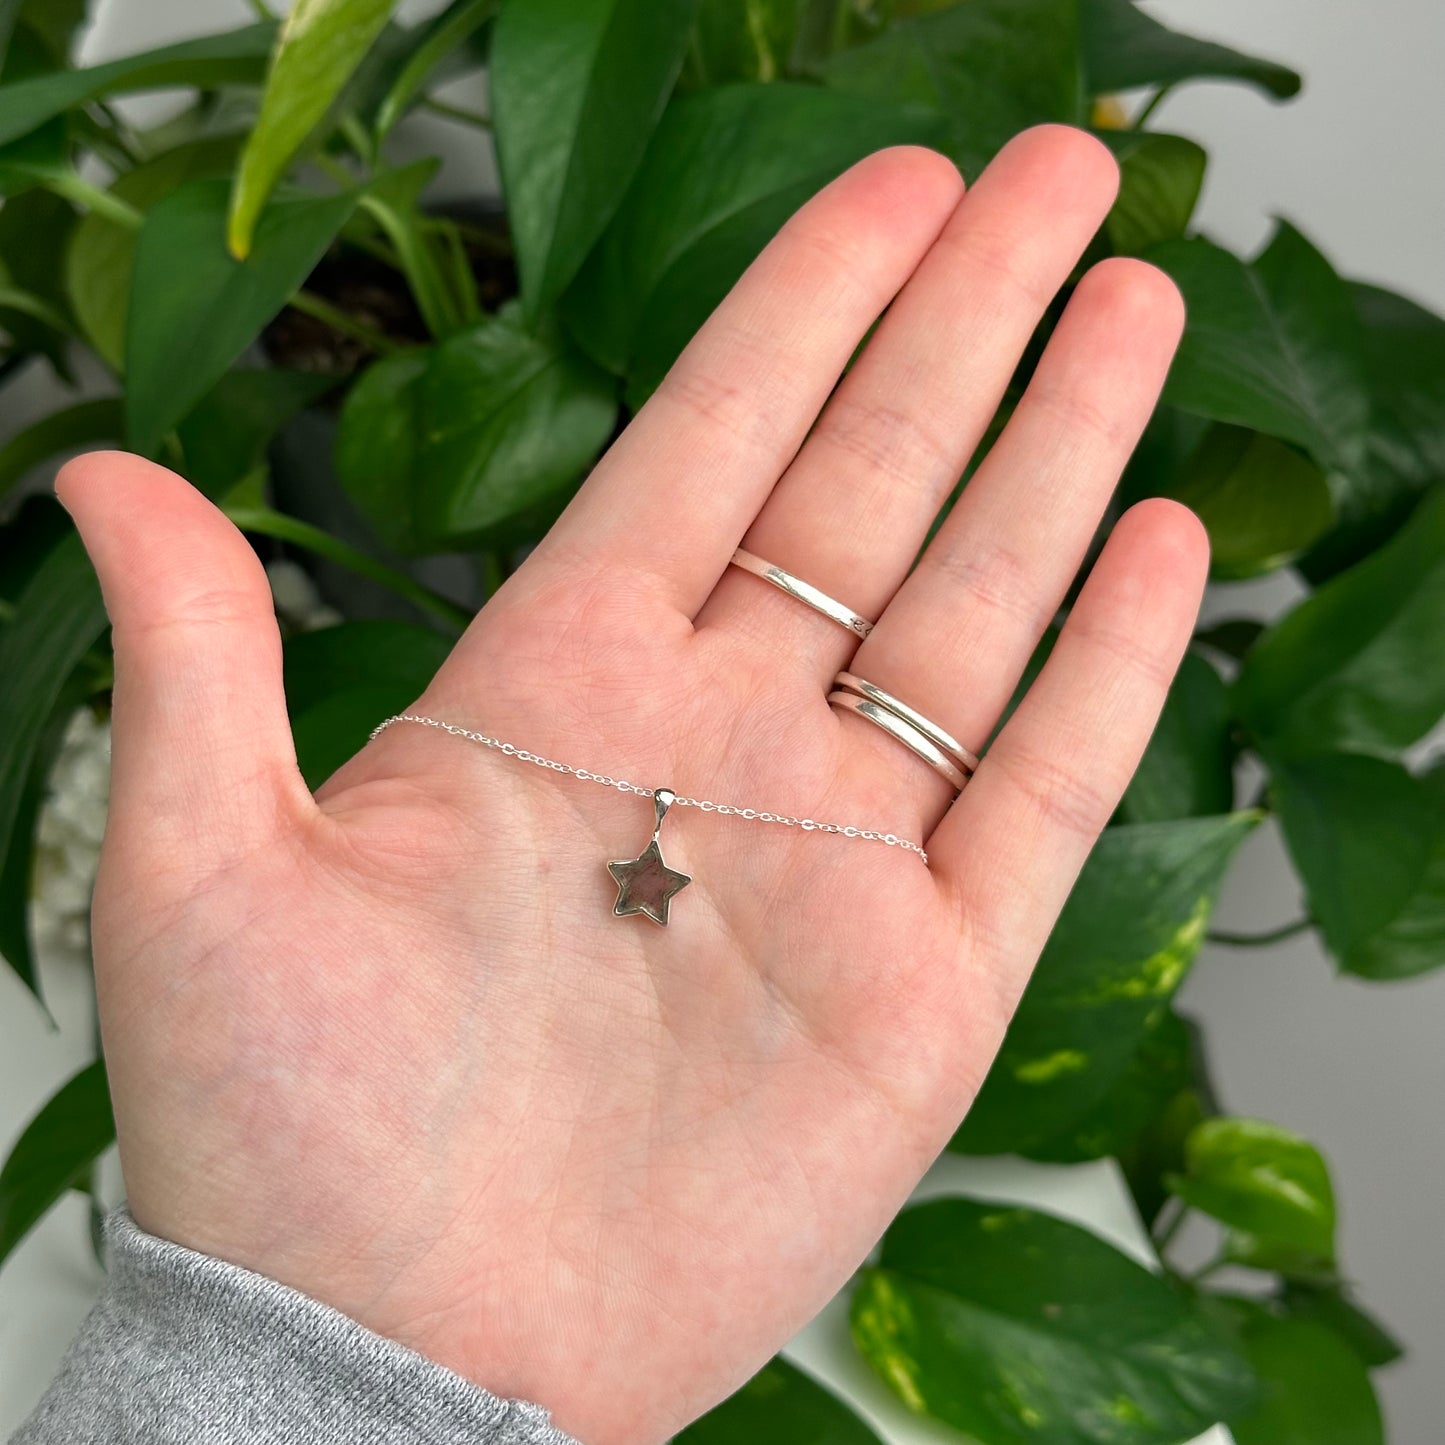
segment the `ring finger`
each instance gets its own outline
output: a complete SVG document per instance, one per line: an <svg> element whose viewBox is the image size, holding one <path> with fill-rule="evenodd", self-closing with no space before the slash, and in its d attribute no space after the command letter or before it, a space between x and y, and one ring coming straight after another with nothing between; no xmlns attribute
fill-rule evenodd
<svg viewBox="0 0 1445 1445"><path fill-rule="evenodd" d="M1081 280L1016 410L914 570L849 665L851 671L896 695L976 751L989 736L1083 561L1106 504L1157 400L1183 325L1183 303L1171 279L1146 262L1117 258L1097 264ZM954 792L942 778L861 718L839 717L924 805L926 828L939 820Z"/></svg>

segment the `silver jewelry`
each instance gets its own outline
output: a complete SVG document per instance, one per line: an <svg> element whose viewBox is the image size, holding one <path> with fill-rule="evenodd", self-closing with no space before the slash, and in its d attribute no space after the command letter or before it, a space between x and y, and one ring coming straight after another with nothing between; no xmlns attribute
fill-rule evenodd
<svg viewBox="0 0 1445 1445"><path fill-rule="evenodd" d="M981 759L940 727L897 698L855 674L845 670L838 673L834 680L834 687L857 694L874 702L907 721L943 751L951 755L966 772L971 773L978 768Z"/></svg>
<svg viewBox="0 0 1445 1445"><path fill-rule="evenodd" d="M552 760L480 732L418 714L405 713L386 718L371 731L370 740L395 723L408 722L432 727L478 743L517 760L654 801L655 824L649 845L633 860L610 860L607 866L620 891L612 912L617 917L639 912L666 926L671 897L692 881L692 876L669 867L662 858L658 839L664 816L670 807L693 807L705 812L881 843L916 854L927 864L928 856L922 845L894 834L678 795L666 787L652 788Z"/></svg>
<svg viewBox="0 0 1445 1445"><path fill-rule="evenodd" d="M656 820L650 842L640 855L634 859L608 861L607 866L618 886L618 896L612 912L618 917L640 913L663 926L667 925L671 897L692 881L691 875L668 867L660 852L659 835L662 820L676 796L670 789L658 788L653 793Z"/></svg>
<svg viewBox="0 0 1445 1445"><path fill-rule="evenodd" d="M859 638L866 638L874 627L873 623L808 583L779 567L738 547L731 559L731 563L774 585L791 597L801 602L852 632Z"/></svg>
<svg viewBox="0 0 1445 1445"><path fill-rule="evenodd" d="M961 792L969 776L959 769L950 757L907 720L877 703L849 692L840 690L829 693L828 702L854 711L906 746L948 780L957 793Z"/></svg>

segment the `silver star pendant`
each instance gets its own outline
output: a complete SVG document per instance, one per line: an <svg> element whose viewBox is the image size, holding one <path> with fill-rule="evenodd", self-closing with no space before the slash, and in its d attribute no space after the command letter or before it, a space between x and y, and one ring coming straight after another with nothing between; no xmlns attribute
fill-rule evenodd
<svg viewBox="0 0 1445 1445"><path fill-rule="evenodd" d="M656 821L651 840L637 858L609 861L606 867L618 886L618 895L613 908L614 916L621 917L641 913L662 926L667 926L671 898L692 881L691 875L668 866L662 856L659 843L659 832L664 815L676 796L670 789L659 788L654 791Z"/></svg>

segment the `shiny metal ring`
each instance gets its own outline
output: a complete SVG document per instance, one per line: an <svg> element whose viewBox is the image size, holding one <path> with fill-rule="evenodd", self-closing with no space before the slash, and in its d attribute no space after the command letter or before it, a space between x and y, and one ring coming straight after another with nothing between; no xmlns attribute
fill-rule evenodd
<svg viewBox="0 0 1445 1445"><path fill-rule="evenodd" d="M860 638L866 638L873 628L874 624L813 586L783 569L739 548L732 556L731 563L774 585L791 597L841 625Z"/></svg>
<svg viewBox="0 0 1445 1445"><path fill-rule="evenodd" d="M968 775L957 767L954 761L908 721L877 703L853 693L839 690L829 694L827 702L848 708L870 721L908 748L932 767L951 784L957 794L968 782Z"/></svg>
<svg viewBox="0 0 1445 1445"><path fill-rule="evenodd" d="M833 681L835 687L871 700L910 723L940 749L951 755L964 770L971 773L979 767L980 758L943 729L902 701L870 682L846 670L838 673Z"/></svg>

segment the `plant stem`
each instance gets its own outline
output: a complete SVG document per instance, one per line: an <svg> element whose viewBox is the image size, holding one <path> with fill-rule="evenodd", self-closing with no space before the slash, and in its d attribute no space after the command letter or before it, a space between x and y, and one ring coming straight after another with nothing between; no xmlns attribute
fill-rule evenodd
<svg viewBox="0 0 1445 1445"><path fill-rule="evenodd" d="M403 348L381 332L359 320L319 295L303 289L294 294L290 304L293 308L330 326L335 330L360 342L379 354L393 354Z"/></svg>
<svg viewBox="0 0 1445 1445"><path fill-rule="evenodd" d="M46 175L42 183L47 189L129 229L138 230L143 223L143 214L112 193L86 180L73 170L65 170Z"/></svg>
<svg viewBox="0 0 1445 1445"><path fill-rule="evenodd" d="M420 107L447 119L476 128L491 130L493 123L491 117L481 112L474 111L427 96L422 98L418 103Z"/></svg>
<svg viewBox="0 0 1445 1445"><path fill-rule="evenodd" d="M1177 1211L1165 1227L1154 1235L1155 1252L1162 1256L1178 1234L1189 1212L1188 1206L1179 1201L1175 1201L1178 1205Z"/></svg>
<svg viewBox="0 0 1445 1445"><path fill-rule="evenodd" d="M1225 1255L1220 1254L1200 1268L1186 1276L1190 1284L1197 1286L1220 1271L1231 1262Z"/></svg>
<svg viewBox="0 0 1445 1445"><path fill-rule="evenodd" d="M1161 85L1132 122L1131 129L1137 131L1142 130L1145 124L1160 104L1173 88L1171 84Z"/></svg>
<svg viewBox="0 0 1445 1445"><path fill-rule="evenodd" d="M1315 919L1307 914L1302 918L1272 930L1257 934L1246 934L1210 930L1206 936L1207 941L1228 946L1245 947L1263 947L1283 941L1307 931L1315 926Z"/></svg>
<svg viewBox="0 0 1445 1445"><path fill-rule="evenodd" d="M226 514L240 530L273 537L313 552L386 587L460 634L472 620L471 613L403 573L365 554L320 528L265 507L226 508Z"/></svg>
<svg viewBox="0 0 1445 1445"><path fill-rule="evenodd" d="M275 13L270 7L266 0L247 0L252 9L260 20L272 20L276 18Z"/></svg>

